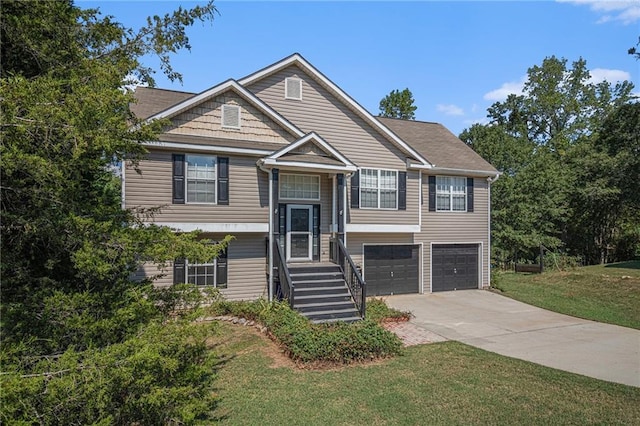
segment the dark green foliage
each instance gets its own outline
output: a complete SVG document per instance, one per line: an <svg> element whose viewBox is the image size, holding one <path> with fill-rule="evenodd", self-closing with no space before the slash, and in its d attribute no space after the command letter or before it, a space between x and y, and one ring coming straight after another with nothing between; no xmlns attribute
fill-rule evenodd
<svg viewBox="0 0 640 426"><path fill-rule="evenodd" d="M166 228L143 224L142 220L154 212L125 211L120 208L120 181L113 171L123 160L135 162L146 153L139 141L154 140L164 123L140 124L128 109L134 96L123 87L134 77L152 84L151 70L140 65L143 55L158 55L169 78L180 78L171 67L168 55L188 46L185 28L196 20L210 20L215 10L212 4L150 19L145 27L134 31L93 10L82 10L68 1L2 1L0 28L2 39L0 137L1 221L2 339L0 343L3 421L27 424L132 424L193 423L215 408L210 397L212 375L201 329L177 324L162 328L174 308L182 307L184 319L194 316L201 297L198 290L184 288L155 292L149 281L135 282L131 275L144 261L163 263L180 256L206 261L216 256L230 238L215 246L198 240L197 232L179 235Z"/></svg>
<svg viewBox="0 0 640 426"><path fill-rule="evenodd" d="M568 67L567 60L549 56L540 66L530 67L522 95L511 95L503 102L497 102L487 109L491 124L473 126L462 133L459 137L494 165L502 174L491 190L493 256L497 263L506 267L517 261L532 261L538 254L540 243L556 252L563 251L570 256L579 256L589 263L604 262L629 258L635 250L637 237L640 232L636 224L639 213L636 190L638 179L637 145L638 125L637 103L632 103L632 84L627 81L615 84L607 82L592 83L585 60L580 59Z"/></svg>
<svg viewBox="0 0 640 426"><path fill-rule="evenodd" d="M8 424L32 424L36 419L39 424L66 424L70 425L99 424L195 424L208 418L217 404L210 385L215 376L217 362L205 341L215 330L210 326L189 324L182 320L165 323L152 322L137 335L122 342L98 349L91 349L80 352L68 350L58 356L27 357L17 351L4 357L3 366L6 371L0 378L3 390L1 394L2 422Z"/></svg>
<svg viewBox="0 0 640 426"><path fill-rule="evenodd" d="M411 92L407 87L402 91L396 90L392 90L389 95L385 96L380 102L379 106L380 112L378 116L390 118L395 118L407 120L415 120L415 111L417 108L414 104L414 100Z"/></svg>
<svg viewBox="0 0 640 426"><path fill-rule="evenodd" d="M266 326L272 336L282 345L293 360L305 362L325 362L341 364L393 356L402 353L402 343L397 336L381 327L374 321L369 319L355 323L314 324L284 303L257 301L255 302L220 302L212 306L212 311L220 315L233 315L258 321Z"/></svg>
<svg viewBox="0 0 640 426"><path fill-rule="evenodd" d="M383 299L377 298L371 298L367 300L366 309L366 318L371 321L379 323L387 321L408 321L412 316L411 312L400 311L394 308L389 307L384 301Z"/></svg>

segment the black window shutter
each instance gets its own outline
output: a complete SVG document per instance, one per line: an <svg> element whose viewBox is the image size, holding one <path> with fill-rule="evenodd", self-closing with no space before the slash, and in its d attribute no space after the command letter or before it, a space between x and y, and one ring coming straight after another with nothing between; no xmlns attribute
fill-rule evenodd
<svg viewBox="0 0 640 426"><path fill-rule="evenodd" d="M356 171L351 178L351 208L359 208L359 171Z"/></svg>
<svg viewBox="0 0 640 426"><path fill-rule="evenodd" d="M216 280L216 286L219 288L227 288L228 267L227 256L227 249L219 254L217 259Z"/></svg>
<svg viewBox="0 0 640 426"><path fill-rule="evenodd" d="M406 210L406 190L407 176L407 172L398 172L398 210Z"/></svg>
<svg viewBox="0 0 640 426"><path fill-rule="evenodd" d="M473 212L474 210L474 178L470 177L468 178L467 179L467 212Z"/></svg>
<svg viewBox="0 0 640 426"><path fill-rule="evenodd" d="M173 266L173 284L180 284L186 282L185 263L184 259L175 259Z"/></svg>
<svg viewBox="0 0 640 426"><path fill-rule="evenodd" d="M185 154L172 154L173 168L173 182L172 199L173 204L185 204Z"/></svg>
<svg viewBox="0 0 640 426"><path fill-rule="evenodd" d="M428 207L429 211L436 211L436 176L429 176L428 178L429 194L429 205Z"/></svg>
<svg viewBox="0 0 640 426"><path fill-rule="evenodd" d="M218 201L217 201L219 205L229 205L229 157L218 157Z"/></svg>

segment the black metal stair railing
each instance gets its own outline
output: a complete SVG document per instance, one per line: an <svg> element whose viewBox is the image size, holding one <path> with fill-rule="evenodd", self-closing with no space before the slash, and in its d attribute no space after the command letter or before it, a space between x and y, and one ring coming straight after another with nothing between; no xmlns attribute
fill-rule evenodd
<svg viewBox="0 0 640 426"><path fill-rule="evenodd" d="M338 238L332 238L330 244L330 257L333 262L340 266L348 288L356 306L362 318L365 318L366 304L366 284L349 254L348 254L343 242Z"/></svg>
<svg viewBox="0 0 640 426"><path fill-rule="evenodd" d="M294 285L291 278L290 273L285 261L283 250L276 238L273 242L274 261L273 266L274 270L274 277L277 278L278 284L276 294L276 298L280 300L287 299L292 308L294 305Z"/></svg>

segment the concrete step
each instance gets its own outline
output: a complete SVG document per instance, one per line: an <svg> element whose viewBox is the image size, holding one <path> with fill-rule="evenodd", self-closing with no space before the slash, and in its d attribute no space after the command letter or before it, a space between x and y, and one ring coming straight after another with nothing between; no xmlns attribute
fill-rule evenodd
<svg viewBox="0 0 640 426"><path fill-rule="evenodd" d="M328 323L332 323L341 321L343 322L350 323L360 321L363 319L359 316L351 316L353 317L337 318L320 319L314 320L315 319L310 319L311 322L317 324Z"/></svg>
<svg viewBox="0 0 640 426"><path fill-rule="evenodd" d="M320 308L328 306L335 306L339 307L348 306L352 307L354 304L352 300L348 300L328 303L329 302L308 302L303 300L304 303L299 303L297 300L294 305L294 308L299 310L304 309ZM314 298L310 300L315 300Z"/></svg>
<svg viewBox="0 0 640 426"><path fill-rule="evenodd" d="M333 320L342 320L346 319L357 318L361 319L357 310L355 308L350 310L346 310L342 312L335 312L313 313L301 313L310 320L316 322L316 321Z"/></svg>
<svg viewBox="0 0 640 426"><path fill-rule="evenodd" d="M320 295L329 295L333 294L338 295L346 295L350 296L350 293L348 289L345 285L337 286L323 286L297 287L296 288L294 284L294 297L297 298L301 296Z"/></svg>
<svg viewBox="0 0 640 426"><path fill-rule="evenodd" d="M299 296L298 295L294 296L294 305L301 305L308 303L326 303L324 304L333 303L344 302L348 301L352 302L352 299L349 293L344 294L318 294Z"/></svg>
<svg viewBox="0 0 640 426"><path fill-rule="evenodd" d="M335 288L346 287L344 279L340 278L330 279L306 280L301 280L291 279L295 289L310 288L326 288L331 287Z"/></svg>
<svg viewBox="0 0 640 426"><path fill-rule="evenodd" d="M341 270L339 266L334 264L314 264L289 264L288 267L290 274L306 274L329 273L341 273Z"/></svg>

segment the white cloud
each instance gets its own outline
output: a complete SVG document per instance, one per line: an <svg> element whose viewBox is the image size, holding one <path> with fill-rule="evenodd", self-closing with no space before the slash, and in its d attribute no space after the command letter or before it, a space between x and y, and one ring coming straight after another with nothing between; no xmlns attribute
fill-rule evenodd
<svg viewBox="0 0 640 426"><path fill-rule="evenodd" d="M460 116L464 115L464 110L461 108L455 105L451 104L438 104L436 107L437 111L444 113L445 115Z"/></svg>
<svg viewBox="0 0 640 426"><path fill-rule="evenodd" d="M500 88L493 90L485 94L483 98L489 101L505 101L509 94L514 94L518 95L522 94L522 93L527 76L523 76L520 81L514 82L507 82L503 84Z"/></svg>
<svg viewBox="0 0 640 426"><path fill-rule="evenodd" d="M588 5L591 10L602 15L596 23L604 23L612 21L619 21L626 25L634 23L640 20L640 4L637 0L633 1L615 1L593 0L556 0L559 2L571 3L577 5Z"/></svg>
<svg viewBox="0 0 640 426"><path fill-rule="evenodd" d="M489 118L487 117L481 117L483 118L468 119L463 121L464 124L468 126L475 124L485 125L489 123Z"/></svg>
<svg viewBox="0 0 640 426"><path fill-rule="evenodd" d="M621 70L611 69L596 68L590 71L591 77L589 80L590 83L596 84L606 80L611 83L615 83L621 81L627 80L631 80L631 77L629 73Z"/></svg>

